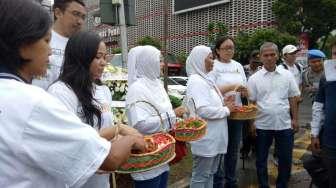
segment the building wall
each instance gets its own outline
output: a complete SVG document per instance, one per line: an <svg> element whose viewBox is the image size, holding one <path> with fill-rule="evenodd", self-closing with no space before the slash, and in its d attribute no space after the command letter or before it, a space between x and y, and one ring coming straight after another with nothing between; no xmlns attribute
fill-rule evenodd
<svg viewBox="0 0 336 188"><path fill-rule="evenodd" d="M173 0L168 0L168 27L167 48L169 53L178 54L182 52L188 52L195 46L201 44L208 45L207 36L207 31L208 23L213 22L222 22L229 27L229 35L236 36L239 31L251 32L256 29L261 28L275 27L275 20L271 8L272 4L275 0L230 0L230 2L206 8L201 9L179 14L172 14ZM164 30L164 4L162 0L136 0L136 17L137 25L135 26L128 27L128 44L130 47L135 46L137 40L145 36L155 37L163 40ZM120 39L116 36L109 36L104 39L107 41L115 41L114 43ZM111 27L99 25L94 28L101 28L93 30L102 33L104 29ZM96 8L97 10L99 2L90 1L89 7L96 3Z"/></svg>

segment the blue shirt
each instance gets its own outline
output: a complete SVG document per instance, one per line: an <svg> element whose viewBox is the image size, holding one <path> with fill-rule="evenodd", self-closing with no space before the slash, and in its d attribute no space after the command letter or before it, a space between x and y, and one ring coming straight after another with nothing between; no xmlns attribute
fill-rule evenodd
<svg viewBox="0 0 336 188"><path fill-rule="evenodd" d="M323 145L329 148L336 149L336 96L336 81L332 81L328 82L326 81L325 77L323 77L320 82L319 89L315 101L319 102L324 104L325 121L323 127L324 130L322 135Z"/></svg>

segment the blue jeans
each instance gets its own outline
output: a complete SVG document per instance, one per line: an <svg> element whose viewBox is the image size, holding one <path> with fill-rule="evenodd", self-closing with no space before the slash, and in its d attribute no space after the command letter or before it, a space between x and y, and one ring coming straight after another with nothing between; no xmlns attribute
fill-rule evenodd
<svg viewBox="0 0 336 188"><path fill-rule="evenodd" d="M139 181L134 180L134 187L137 188L165 188L167 187L168 177L169 172L167 171L152 179L147 180Z"/></svg>
<svg viewBox="0 0 336 188"><path fill-rule="evenodd" d="M223 188L224 186L224 180L225 182L225 187L230 188L234 188L238 187L237 184L237 178L236 173L239 147L242 135L242 131L243 121L229 120L228 121L228 142L227 153L224 155L222 155L222 159L220 159L220 163L217 171L215 175L214 176L214 188Z"/></svg>
<svg viewBox="0 0 336 188"><path fill-rule="evenodd" d="M190 188L212 188L213 186L213 176L216 171L218 167L220 155L219 155L212 157L205 157L193 155L192 158L193 159L192 174L190 185Z"/></svg>
<svg viewBox="0 0 336 188"><path fill-rule="evenodd" d="M278 176L276 182L276 188L284 188L288 187L288 183L291 173L292 155L294 140L294 134L292 129L281 130L275 131L277 130L265 130L257 129L256 144L256 164L257 172L259 187L262 188L269 188L268 177L267 165L269 149L272 144L274 138L275 140L275 150L277 154L278 160Z"/></svg>

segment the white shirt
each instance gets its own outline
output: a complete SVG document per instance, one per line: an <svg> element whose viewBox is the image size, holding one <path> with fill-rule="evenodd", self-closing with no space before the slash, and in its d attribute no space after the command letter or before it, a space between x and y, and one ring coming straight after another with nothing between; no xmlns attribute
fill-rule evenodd
<svg viewBox="0 0 336 188"><path fill-rule="evenodd" d="M64 82L57 81L48 88L48 92L57 98L72 112L77 114L77 116L81 118L82 122L85 122L85 118L83 117L82 108L80 103L78 99L73 90L66 86ZM111 110L111 106L112 100L110 92L108 88L104 85L100 86L95 85L95 92L94 97L97 101L102 113L101 118L102 125L101 128L105 128L113 125L113 116ZM109 174L100 174L102 175L95 174L88 180L82 188L89 188L93 187L102 188L110 188L109 181ZM96 125L93 127L98 131L98 126Z"/></svg>
<svg viewBox="0 0 336 188"><path fill-rule="evenodd" d="M192 74L188 80L187 87L187 91L188 109L192 111L195 107L190 99L194 100L196 107L196 114L207 121L207 132L205 136L199 140L191 142L191 152L195 155L206 157L212 157L218 154L222 154L226 153L227 149L228 137L227 116L229 116L230 112L228 108L224 107L220 96L216 91L214 87L207 83L207 81L197 74Z"/></svg>
<svg viewBox="0 0 336 188"><path fill-rule="evenodd" d="M317 102L315 101L312 106L312 113L311 130L311 134L316 137L318 136L323 125L324 121L324 110L323 112L324 105L323 103Z"/></svg>
<svg viewBox="0 0 336 188"><path fill-rule="evenodd" d="M132 80L134 82L129 85L126 100L126 107L129 125L133 127L143 134L150 134L162 131L162 130L169 130L175 122L175 114L173 110L168 96L159 78L160 74L160 51L152 46L142 46L137 48L137 52L134 53L135 57L132 58L131 65L136 76L130 74L128 80ZM134 180L145 180L152 179L160 175L164 172L169 170L168 164L166 164L148 171L137 173L132 173L131 175ZM138 101L146 101L152 105L143 102L139 103ZM162 118L163 122L160 121L159 114Z"/></svg>
<svg viewBox="0 0 336 188"><path fill-rule="evenodd" d="M33 79L32 84L40 87L46 90L59 76L60 74L60 70L63 64L63 59L66 45L69 39L65 37L52 30L50 45L50 46L52 50L52 54L49 58L49 63L46 75L41 78L39 78Z"/></svg>
<svg viewBox="0 0 336 188"><path fill-rule="evenodd" d="M164 89L151 90L145 86L141 80L137 80L130 86L126 98L126 107L128 118L129 125L135 128L141 133L145 135L151 134L165 130L170 130L172 125L174 125L176 121L176 117L174 112L172 108L168 97L164 90ZM169 170L168 164L166 164L148 171L137 173L132 173L131 175L133 179L138 181L151 179L156 177L164 172ZM156 111L149 104L141 102L129 104L130 97L136 101L147 101L156 106L158 109L162 118L163 122L162 129L160 119ZM156 92L151 95L144 95L144 93L151 93L154 91ZM160 105L160 109L159 110L158 105ZM139 99L135 99L136 96Z"/></svg>
<svg viewBox="0 0 336 188"><path fill-rule="evenodd" d="M294 77L296 82L298 85L299 87L302 83L302 72L298 69L296 65L294 63L292 66L288 65L285 61L282 63L286 64L288 69L287 70L291 72L292 73ZM279 67L284 69L287 69L284 66L285 65L280 64ZM300 66L299 64L298 66ZM302 71L302 68L301 69Z"/></svg>
<svg viewBox="0 0 336 188"><path fill-rule="evenodd" d="M236 84L246 86L246 82L247 82L243 66L241 64L234 60L230 60L230 62L228 63L223 63L217 60L215 60L213 69L208 75L216 84L218 86L222 86ZM237 93L238 92L231 91L226 93L225 92L224 96L236 95ZM241 105L241 101L240 94L237 98L239 104L237 105Z"/></svg>
<svg viewBox="0 0 336 188"><path fill-rule="evenodd" d="M0 168L0 187L13 188L35 188L39 187L56 188L61 188L68 184L71 187L77 187L82 185L94 174L104 161L110 150L111 144L106 140L100 137L95 130L80 121L78 117L72 113L60 102L40 88L33 86L14 80L0 79Z"/></svg>
<svg viewBox="0 0 336 188"><path fill-rule="evenodd" d="M256 128L260 129L269 130L282 130L291 128L290 107L288 98L300 95L300 92L293 76L289 71L278 67L272 72L268 72L263 66L263 68L251 76L248 81L248 87L250 94L250 100L256 102L258 108L258 112L257 117L255 121Z"/></svg>

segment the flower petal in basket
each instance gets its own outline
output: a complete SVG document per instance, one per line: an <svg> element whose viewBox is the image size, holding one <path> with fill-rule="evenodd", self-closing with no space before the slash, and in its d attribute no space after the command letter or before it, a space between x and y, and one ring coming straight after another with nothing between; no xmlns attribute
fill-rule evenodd
<svg viewBox="0 0 336 188"><path fill-rule="evenodd" d="M127 162L122 165L121 166L116 172L121 173L131 173L147 171L156 168L165 164L169 162L174 159L175 155L175 139L170 135L166 133L156 133L148 136L152 137L154 141L158 144L158 148L154 151L146 153L138 154L131 154L131 155L127 161Z"/></svg>
<svg viewBox="0 0 336 188"><path fill-rule="evenodd" d="M243 106L239 109L236 111L230 113L229 119L234 120L248 120L255 119L258 111L256 106L251 104L250 105L244 106Z"/></svg>
<svg viewBox="0 0 336 188"><path fill-rule="evenodd" d="M194 118L190 118L180 121L176 123L174 128L173 131L175 134L175 139L179 141L186 141L184 142L195 141L201 139L206 133L207 125L206 121L198 117Z"/></svg>

